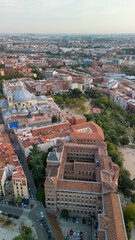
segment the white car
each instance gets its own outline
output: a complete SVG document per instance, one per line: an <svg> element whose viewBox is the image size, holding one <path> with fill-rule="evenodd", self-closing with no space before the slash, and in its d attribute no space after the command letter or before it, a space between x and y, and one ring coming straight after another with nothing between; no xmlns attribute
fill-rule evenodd
<svg viewBox="0 0 135 240"><path fill-rule="evenodd" d="M76 237L77 235L77 231L73 231L73 237Z"/></svg>
<svg viewBox="0 0 135 240"><path fill-rule="evenodd" d="M42 212L40 212L41 218L44 218L44 213Z"/></svg>
<svg viewBox="0 0 135 240"><path fill-rule="evenodd" d="M78 218L76 218L76 222L78 225L79 221Z"/></svg>

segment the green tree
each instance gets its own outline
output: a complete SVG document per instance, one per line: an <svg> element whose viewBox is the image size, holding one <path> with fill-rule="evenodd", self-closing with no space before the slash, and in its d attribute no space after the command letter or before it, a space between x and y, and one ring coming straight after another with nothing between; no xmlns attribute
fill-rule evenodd
<svg viewBox="0 0 135 240"><path fill-rule="evenodd" d="M36 199L44 204L45 202L45 197L44 188L38 187L36 193Z"/></svg>
<svg viewBox="0 0 135 240"><path fill-rule="evenodd" d="M64 102L63 97L61 96L55 96L54 99L57 104L63 104Z"/></svg>
<svg viewBox="0 0 135 240"><path fill-rule="evenodd" d="M6 219L5 216L1 216L3 217L0 217L0 222L4 223Z"/></svg>
<svg viewBox="0 0 135 240"><path fill-rule="evenodd" d="M68 105L69 105L70 101L71 100L67 98L65 101L65 104Z"/></svg>
<svg viewBox="0 0 135 240"><path fill-rule="evenodd" d="M133 221L129 221L131 222L128 222L128 227L130 230L131 232L131 230L134 226L134 225Z"/></svg>
<svg viewBox="0 0 135 240"><path fill-rule="evenodd" d="M72 90L72 94L74 95L78 95L82 93L81 92L80 89L76 88Z"/></svg>
<svg viewBox="0 0 135 240"><path fill-rule="evenodd" d="M135 143L135 130L133 133L133 140Z"/></svg>
<svg viewBox="0 0 135 240"><path fill-rule="evenodd" d="M68 210L64 209L61 211L61 218L63 218L67 219L69 217L69 213Z"/></svg>
<svg viewBox="0 0 135 240"><path fill-rule="evenodd" d="M132 197L132 202L135 203L135 194L133 194Z"/></svg>
<svg viewBox="0 0 135 240"><path fill-rule="evenodd" d="M12 220L8 218L7 218L4 224L4 225L8 225L7 226L11 224L12 222Z"/></svg>
<svg viewBox="0 0 135 240"><path fill-rule="evenodd" d="M130 195L130 191L132 188L132 182L130 178L131 174L130 173L127 169L123 168L120 169L119 180L119 188L123 191L124 195L128 195L128 196ZM128 193L127 191L128 189Z"/></svg>
<svg viewBox="0 0 135 240"><path fill-rule="evenodd" d="M115 145L112 143L108 143L108 150L109 152L114 151L116 150Z"/></svg>
<svg viewBox="0 0 135 240"><path fill-rule="evenodd" d="M12 239L15 240L38 240L36 239L32 236L32 233L27 234L25 230L24 232L23 232L18 236Z"/></svg>
<svg viewBox="0 0 135 240"><path fill-rule="evenodd" d="M32 144L32 149L30 149L30 151L29 156L33 157L35 155L41 152L41 151L37 144L35 143Z"/></svg>
<svg viewBox="0 0 135 240"><path fill-rule="evenodd" d="M124 136L120 139L120 143L123 145L128 145L130 141L128 137L129 136Z"/></svg>
<svg viewBox="0 0 135 240"><path fill-rule="evenodd" d="M124 210L124 216L126 223L129 222L133 221L134 223L135 221L135 203L131 203L127 205Z"/></svg>
<svg viewBox="0 0 135 240"><path fill-rule="evenodd" d="M22 198L20 197L19 196L17 200L18 204L22 203Z"/></svg>
<svg viewBox="0 0 135 240"><path fill-rule="evenodd" d="M86 102L86 98L83 96L81 96L80 99L82 102Z"/></svg>
<svg viewBox="0 0 135 240"><path fill-rule="evenodd" d="M61 109L64 109L65 107L65 105L63 103L61 106Z"/></svg>
<svg viewBox="0 0 135 240"><path fill-rule="evenodd" d="M36 184L39 184L37 183L41 182L41 180L44 175L44 169L43 158L43 154L39 148L37 144L34 143L32 146L32 149L30 149L30 153L29 155L30 159L29 163L31 170L34 179Z"/></svg>
<svg viewBox="0 0 135 240"><path fill-rule="evenodd" d="M94 117L93 114L84 114L85 118L86 118L87 122L90 121L92 121Z"/></svg>
<svg viewBox="0 0 135 240"><path fill-rule="evenodd" d="M123 164L122 156L121 158L121 153L115 150L112 150L108 152L108 154L112 159L112 161L119 165L121 168Z"/></svg>

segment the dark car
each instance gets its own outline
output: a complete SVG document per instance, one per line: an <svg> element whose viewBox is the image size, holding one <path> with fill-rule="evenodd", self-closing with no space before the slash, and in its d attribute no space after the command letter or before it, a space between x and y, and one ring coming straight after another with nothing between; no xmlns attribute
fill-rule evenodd
<svg viewBox="0 0 135 240"><path fill-rule="evenodd" d="M67 235L65 239L65 240L69 240L69 236Z"/></svg>
<svg viewBox="0 0 135 240"><path fill-rule="evenodd" d="M6 215L9 217L13 217L13 214L8 213L10 214Z"/></svg>
<svg viewBox="0 0 135 240"><path fill-rule="evenodd" d="M49 228L46 229L46 230L48 234L51 232Z"/></svg>
<svg viewBox="0 0 135 240"><path fill-rule="evenodd" d="M53 240L53 238L50 234L48 237L49 240Z"/></svg>
<svg viewBox="0 0 135 240"><path fill-rule="evenodd" d="M83 236L83 232L81 230L80 235L81 239Z"/></svg>
<svg viewBox="0 0 135 240"><path fill-rule="evenodd" d="M17 215L13 215L13 218L18 219L19 219L19 216Z"/></svg>
<svg viewBox="0 0 135 240"><path fill-rule="evenodd" d="M77 222L76 221L76 218L74 216L73 218L73 223Z"/></svg>
<svg viewBox="0 0 135 240"><path fill-rule="evenodd" d="M84 217L82 220L83 225L84 224L86 223L86 222Z"/></svg>
<svg viewBox="0 0 135 240"><path fill-rule="evenodd" d="M47 223L45 222L46 221L42 222L42 225L45 227L47 227Z"/></svg>

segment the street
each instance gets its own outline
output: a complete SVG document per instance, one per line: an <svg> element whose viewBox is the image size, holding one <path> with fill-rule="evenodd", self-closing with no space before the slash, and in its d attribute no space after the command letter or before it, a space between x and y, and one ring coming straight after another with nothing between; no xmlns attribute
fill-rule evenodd
<svg viewBox="0 0 135 240"><path fill-rule="evenodd" d="M20 218L25 219L29 218L33 222L37 233L38 239L43 240L47 240L48 238L48 236L45 229L41 224L40 226L40 222L39 220L41 219L40 214L40 207L37 207L31 210L23 209L15 207L9 206L6 204L5 205L1 204L0 205L0 210L4 213L9 214L18 215Z"/></svg>

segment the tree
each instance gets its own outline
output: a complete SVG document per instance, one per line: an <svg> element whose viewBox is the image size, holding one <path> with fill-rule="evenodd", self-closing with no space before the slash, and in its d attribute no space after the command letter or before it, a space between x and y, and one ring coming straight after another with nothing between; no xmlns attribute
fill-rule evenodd
<svg viewBox="0 0 135 240"><path fill-rule="evenodd" d="M27 231L22 232L19 236L18 236L12 239L15 240L36 240L32 235L32 233L27 233Z"/></svg>
<svg viewBox="0 0 135 240"><path fill-rule="evenodd" d="M120 143L123 145L128 145L130 141L128 137L129 136L124 136L120 139Z"/></svg>
<svg viewBox="0 0 135 240"><path fill-rule="evenodd" d="M22 203L22 198L20 197L19 196L17 200L18 204Z"/></svg>
<svg viewBox="0 0 135 240"><path fill-rule="evenodd" d="M92 121L94 117L93 118L93 114L84 114L85 118L86 118L87 122L90 121Z"/></svg>
<svg viewBox="0 0 135 240"><path fill-rule="evenodd" d="M72 94L74 95L78 95L82 93L81 92L79 88L76 88L72 90Z"/></svg>
<svg viewBox="0 0 135 240"><path fill-rule="evenodd" d="M131 230L134 226L134 225L133 221L129 221L131 222L128 222L128 227L130 230L131 232Z"/></svg>
<svg viewBox="0 0 135 240"><path fill-rule="evenodd" d="M35 142L34 144L33 142L32 147L30 150L29 156L31 156L31 157L41 152L41 151L37 144Z"/></svg>
<svg viewBox="0 0 135 240"><path fill-rule="evenodd" d="M25 232L26 235L28 235L32 233L32 229L30 227L26 227Z"/></svg>
<svg viewBox="0 0 135 240"><path fill-rule="evenodd" d="M81 96L80 99L82 102L86 102L86 98L83 96Z"/></svg>
<svg viewBox="0 0 135 240"><path fill-rule="evenodd" d="M129 171L126 169L122 167L120 170L119 179L119 188L123 191L124 195L129 195L129 190L132 189L132 182L130 178L131 175ZM128 189L128 193L127 191Z"/></svg>
<svg viewBox="0 0 135 240"><path fill-rule="evenodd" d="M131 221L135 222L135 203L131 203L127 205L124 210L124 214L125 222L128 223L126 222L131 222Z"/></svg>
<svg viewBox="0 0 135 240"><path fill-rule="evenodd" d="M115 145L112 143L108 142L107 146L108 144L108 150L109 152L114 151L116 150Z"/></svg>
<svg viewBox="0 0 135 240"><path fill-rule="evenodd" d="M12 222L12 220L8 218L7 218L4 224L5 225L10 225Z"/></svg>
<svg viewBox="0 0 135 240"><path fill-rule="evenodd" d="M63 103L61 106L61 109L64 109L65 107L65 105Z"/></svg>
<svg viewBox="0 0 135 240"><path fill-rule="evenodd" d="M69 213L68 210L64 209L61 211L61 218L63 218L67 219L69 217Z"/></svg>
<svg viewBox="0 0 135 240"><path fill-rule="evenodd" d="M44 189L40 187L38 187L36 193L36 199L44 204L45 202L45 196Z"/></svg>
<svg viewBox="0 0 135 240"><path fill-rule="evenodd" d="M126 128L125 127L118 124L115 129L117 135L118 134L120 136L127 133Z"/></svg>
<svg viewBox="0 0 135 240"><path fill-rule="evenodd" d="M135 143L135 130L133 133L133 140Z"/></svg>
<svg viewBox="0 0 135 240"><path fill-rule="evenodd" d="M64 103L63 98L62 96L55 96L54 99L57 104L63 104Z"/></svg>
<svg viewBox="0 0 135 240"><path fill-rule="evenodd" d="M135 194L133 194L132 197L132 202L135 203Z"/></svg>
<svg viewBox="0 0 135 240"><path fill-rule="evenodd" d="M52 123L58 122L57 121L57 117L54 115L52 118Z"/></svg>
<svg viewBox="0 0 135 240"><path fill-rule="evenodd" d="M121 153L116 150L112 150L108 152L108 155L113 159L111 160L120 166L120 168L123 164L122 157L121 158Z"/></svg>
<svg viewBox="0 0 135 240"><path fill-rule="evenodd" d="M132 189L135 190L135 177L132 181Z"/></svg>
<svg viewBox="0 0 135 240"><path fill-rule="evenodd" d="M0 218L0 222L3 222L1 223L5 222L5 216L3 216Z"/></svg>
<svg viewBox="0 0 135 240"><path fill-rule="evenodd" d="M29 163L31 170L34 179L36 184L38 185L41 181L41 180L44 175L44 167L43 158L43 154L37 144L34 143L32 146L32 149L30 149L30 153L29 155L30 159Z"/></svg>

